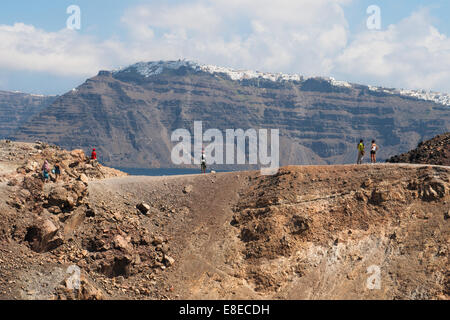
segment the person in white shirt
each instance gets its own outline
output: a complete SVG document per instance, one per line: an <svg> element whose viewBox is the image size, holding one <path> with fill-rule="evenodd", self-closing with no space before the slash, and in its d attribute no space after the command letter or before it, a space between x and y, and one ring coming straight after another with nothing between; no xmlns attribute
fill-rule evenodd
<svg viewBox="0 0 450 320"><path fill-rule="evenodd" d="M372 140L371 149L371 163L376 163L376 152L378 151L378 147L375 142L375 140Z"/></svg>

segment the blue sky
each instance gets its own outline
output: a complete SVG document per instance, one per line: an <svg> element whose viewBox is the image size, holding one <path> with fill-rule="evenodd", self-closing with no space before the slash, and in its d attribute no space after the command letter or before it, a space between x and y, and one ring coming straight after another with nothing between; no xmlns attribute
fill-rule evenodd
<svg viewBox="0 0 450 320"><path fill-rule="evenodd" d="M255 69L261 71L295 73L311 76L332 76L338 79L367 84L450 92L450 1L438 0L423 1L415 0L288 0L215 0L176 1L62 0L18 0L2 3L0 15L0 89L47 94L61 94L82 83L87 78L95 75L101 69L112 69L139 61L186 58L205 63L241 69ZM81 29L74 31L66 29L67 9L71 5L78 5L81 10ZM369 16L365 10L371 5L377 5L381 11L381 30L368 30L366 23Z"/></svg>

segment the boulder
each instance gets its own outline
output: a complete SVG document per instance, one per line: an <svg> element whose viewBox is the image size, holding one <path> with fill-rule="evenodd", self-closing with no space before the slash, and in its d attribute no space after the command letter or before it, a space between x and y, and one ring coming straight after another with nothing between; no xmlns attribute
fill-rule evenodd
<svg viewBox="0 0 450 320"><path fill-rule="evenodd" d="M56 206L62 209L71 209L81 204L83 199L88 193L86 185L82 181L77 181L73 184L67 184L63 186L57 186L52 189L51 190L47 198L49 207Z"/></svg>
<svg viewBox="0 0 450 320"><path fill-rule="evenodd" d="M47 199L50 206L56 206L60 208L67 206L68 199L69 195L68 191L63 187L62 186L58 186L54 188L50 191L50 192Z"/></svg>
<svg viewBox="0 0 450 320"><path fill-rule="evenodd" d="M91 280L90 280L82 273L80 276L80 287L74 290L72 280L68 278L63 281L61 286L56 290L56 299L59 300L102 300L105 298L103 293L101 289L97 288Z"/></svg>
<svg viewBox="0 0 450 320"><path fill-rule="evenodd" d="M447 191L447 184L443 181L439 179L433 178L428 181L426 181L421 185L419 187L419 194L423 201L435 201L439 199L444 197Z"/></svg>
<svg viewBox="0 0 450 320"><path fill-rule="evenodd" d="M47 219L38 219L32 226L27 229L27 232L24 240L28 242L32 250L39 253L43 252L50 251L59 246L63 243L63 239L58 229L51 220Z"/></svg>
<svg viewBox="0 0 450 320"><path fill-rule="evenodd" d="M28 160L24 167L26 173L33 172L37 171L39 169L39 165L38 162L30 160Z"/></svg>
<svg viewBox="0 0 450 320"><path fill-rule="evenodd" d="M44 238L48 238L49 239L54 236L58 229L54 224L53 222L47 219L43 221L41 225L42 227L42 234Z"/></svg>
<svg viewBox="0 0 450 320"><path fill-rule="evenodd" d="M109 277L113 278L121 276L127 279L131 274L131 265L133 258L129 255L120 254L116 254L109 252L105 257L100 263L99 271Z"/></svg>
<svg viewBox="0 0 450 320"><path fill-rule="evenodd" d="M81 207L79 207L71 214L65 222L64 227L64 236L66 239L70 237L81 225L86 217L85 208Z"/></svg>
<svg viewBox="0 0 450 320"><path fill-rule="evenodd" d="M71 194L70 196L68 196L66 200L66 204L65 207L71 208L76 207L74 206L78 203L77 202Z"/></svg>
<svg viewBox="0 0 450 320"><path fill-rule="evenodd" d="M88 183L89 181L88 177L83 173L78 177L78 180L84 183Z"/></svg>
<svg viewBox="0 0 450 320"><path fill-rule="evenodd" d="M171 266L175 263L175 259L167 255L164 255L163 263L167 266L165 267L169 267Z"/></svg>
<svg viewBox="0 0 450 320"><path fill-rule="evenodd" d="M116 235L113 240L114 246L117 249L121 250L125 252L132 252L133 250L132 246L129 241L131 239L127 239L120 235Z"/></svg>
<svg viewBox="0 0 450 320"><path fill-rule="evenodd" d="M99 288L97 288L83 275L82 274L81 281L81 286L79 294L79 300L103 300L104 296L102 292Z"/></svg>
<svg viewBox="0 0 450 320"><path fill-rule="evenodd" d="M52 215L57 215L61 213L62 211L60 210L62 209L57 206L52 206L47 209L49 213L54 214Z"/></svg>
<svg viewBox="0 0 450 320"><path fill-rule="evenodd" d="M88 160L83 150L79 149L77 149L72 151L71 150L70 154L75 160L84 161Z"/></svg>
<svg viewBox="0 0 450 320"><path fill-rule="evenodd" d="M368 202L374 205L379 205L388 200L388 196L389 194L386 190L374 189Z"/></svg>
<svg viewBox="0 0 450 320"><path fill-rule="evenodd" d="M164 239L162 237L158 236L154 236L153 239L152 244L155 246L160 245L164 243Z"/></svg>
<svg viewBox="0 0 450 320"><path fill-rule="evenodd" d="M143 202L139 204L136 207L141 213L145 215L149 212L151 208L150 205L147 204Z"/></svg>
<svg viewBox="0 0 450 320"><path fill-rule="evenodd" d="M85 183L81 181L77 181L71 186L71 190L77 195L77 198L82 198L86 196L88 192L86 183Z"/></svg>

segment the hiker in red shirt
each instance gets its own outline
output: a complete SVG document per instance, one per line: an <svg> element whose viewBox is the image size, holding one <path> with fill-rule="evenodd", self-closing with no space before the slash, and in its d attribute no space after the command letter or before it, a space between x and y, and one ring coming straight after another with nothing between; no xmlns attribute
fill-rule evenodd
<svg viewBox="0 0 450 320"><path fill-rule="evenodd" d="M96 149L94 148L91 154L91 161L90 161L93 166L96 167L98 163L97 158L97 156Z"/></svg>
<svg viewBox="0 0 450 320"><path fill-rule="evenodd" d="M96 149L94 148L91 154L91 160L97 160L97 156Z"/></svg>

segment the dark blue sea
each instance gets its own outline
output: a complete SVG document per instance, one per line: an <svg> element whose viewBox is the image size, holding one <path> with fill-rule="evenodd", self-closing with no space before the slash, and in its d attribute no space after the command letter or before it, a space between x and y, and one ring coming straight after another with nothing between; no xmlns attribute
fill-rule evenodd
<svg viewBox="0 0 450 320"><path fill-rule="evenodd" d="M180 175L184 175L201 174L201 169L190 169L168 168L154 168L150 169L146 168L116 168L131 175L138 176L163 176ZM219 172L231 172L231 170L213 170ZM207 173L211 172L211 170L207 170Z"/></svg>

